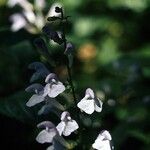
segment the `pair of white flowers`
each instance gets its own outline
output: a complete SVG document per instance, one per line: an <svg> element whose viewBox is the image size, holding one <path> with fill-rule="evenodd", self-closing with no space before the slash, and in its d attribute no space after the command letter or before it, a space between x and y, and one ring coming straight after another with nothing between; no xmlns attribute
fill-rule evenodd
<svg viewBox="0 0 150 150"><path fill-rule="evenodd" d="M59 81L57 77L54 73L50 73L46 78L45 80L46 84L44 88L41 84L33 84L26 89L27 92L35 92L35 93L29 100L26 104L28 107L31 107L45 100L47 95L48 96L51 98L54 98L58 96L61 93L65 91L65 86Z"/></svg>
<svg viewBox="0 0 150 150"><path fill-rule="evenodd" d="M24 28L29 32L34 34L40 32L40 31L46 22L46 19L47 17L52 16L56 16L59 14L55 12L55 8L56 6L60 6L61 8L61 4L59 3L55 3L52 5L47 13L46 18L45 16L43 13L43 11L46 6L46 0L34 0L34 4L33 4L27 0L8 0L8 3L7 3L9 7L15 7L13 6L18 5L22 8L22 12L20 13L16 13L10 16L10 20L12 23L11 30L15 32L23 28Z"/></svg>
<svg viewBox="0 0 150 150"><path fill-rule="evenodd" d="M45 80L46 84L44 88L41 84L34 84L30 86L25 90L28 91L34 91L35 93L29 100L26 104L29 107L33 106L45 100L45 97L48 96L51 98L55 98L56 97L61 93L65 91L65 86L59 81L57 77L54 73L50 73L46 78ZM102 101L98 98L95 95L92 89L88 88L85 93L85 96L77 105L81 110L88 114L92 114L94 111L99 112L103 111L102 110Z"/></svg>
<svg viewBox="0 0 150 150"><path fill-rule="evenodd" d="M53 145L54 138L60 137L59 138L61 137L59 136L65 135L63 136L68 136L73 132L79 128L79 127L76 121L71 118L69 112L66 111L61 114L61 121L56 127L52 122L48 121L41 122L41 123L36 126L39 128L44 128L37 136L36 138L37 142L42 143L40 144L47 143L52 143ZM53 146L49 146L51 147L48 147L48 149L53 148Z"/></svg>
<svg viewBox="0 0 150 150"><path fill-rule="evenodd" d="M94 111L99 112L103 111L102 110L102 104L103 104L101 100L98 98L96 96L92 89L88 88L87 90L86 88L85 96L77 105L81 110L82 111L83 111L88 114L92 114ZM92 146L94 149L101 150L111 150L110 142L112 138L111 137L110 133L106 130L105 130L100 133Z"/></svg>

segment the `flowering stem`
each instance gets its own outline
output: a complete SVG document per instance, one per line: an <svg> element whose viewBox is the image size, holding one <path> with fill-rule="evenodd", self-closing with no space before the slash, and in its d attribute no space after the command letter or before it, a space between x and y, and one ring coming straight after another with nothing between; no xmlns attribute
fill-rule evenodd
<svg viewBox="0 0 150 150"><path fill-rule="evenodd" d="M70 84L72 91L73 96L75 105L77 106L76 96L75 95L75 91L72 80L71 69L67 63L67 68L69 79Z"/></svg>
<svg viewBox="0 0 150 150"><path fill-rule="evenodd" d="M69 82L71 87L72 93L74 100L75 105L77 106L77 101L75 93L75 91L72 78L71 69L67 61L66 67L67 65L67 69L69 80ZM63 37L62 37L64 41L64 51L65 51L67 44L67 42L65 32L65 28L63 23L62 29ZM64 18L63 9L61 12L61 19L64 20ZM79 114L78 116L78 121L79 119Z"/></svg>

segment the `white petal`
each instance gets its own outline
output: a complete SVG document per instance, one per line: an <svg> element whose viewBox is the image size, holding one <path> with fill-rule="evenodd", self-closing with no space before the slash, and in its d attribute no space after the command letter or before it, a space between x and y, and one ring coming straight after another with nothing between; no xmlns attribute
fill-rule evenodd
<svg viewBox="0 0 150 150"><path fill-rule="evenodd" d="M52 128L49 132L45 130L42 130L38 135L36 138L36 141L42 144L45 143L52 143L53 138L56 134L56 131L53 129Z"/></svg>
<svg viewBox="0 0 150 150"><path fill-rule="evenodd" d="M110 144L109 140L106 140L102 141L98 139L96 139L94 144L91 146L95 149L100 150L111 150Z"/></svg>
<svg viewBox="0 0 150 150"><path fill-rule="evenodd" d="M50 91L50 84L49 83L45 85L47 86L44 87L44 94L43 95L44 97L47 96Z"/></svg>
<svg viewBox="0 0 150 150"><path fill-rule="evenodd" d="M40 95L34 94L29 100L26 104L26 106L31 107L43 101L44 101L44 99L43 95Z"/></svg>
<svg viewBox="0 0 150 150"><path fill-rule="evenodd" d="M79 127L76 121L74 120L70 120L72 121L68 121L66 124L65 130L63 131L63 135L66 136L68 136L73 132L79 128Z"/></svg>
<svg viewBox="0 0 150 150"><path fill-rule="evenodd" d="M65 90L65 86L60 82L56 83L58 84L53 84L50 88L50 90L48 94L49 97L54 98L64 91Z"/></svg>
<svg viewBox="0 0 150 150"><path fill-rule="evenodd" d="M35 23L36 19L36 17L34 13L32 12L34 11L24 11L23 13L27 19L30 23Z"/></svg>
<svg viewBox="0 0 150 150"><path fill-rule="evenodd" d="M27 23L25 19L21 14L17 13L15 15L14 13L11 17L10 15L10 21L12 21L12 23L11 30L15 32L16 31L20 30L20 29L25 27Z"/></svg>
<svg viewBox="0 0 150 150"><path fill-rule="evenodd" d="M99 99L100 105L101 107L100 107L95 104L94 105L96 113L97 112L101 112L102 111L102 104L103 104Z"/></svg>
<svg viewBox="0 0 150 150"><path fill-rule="evenodd" d="M94 111L94 100L90 100L82 99L77 105L79 108L88 114L92 114Z"/></svg>
<svg viewBox="0 0 150 150"><path fill-rule="evenodd" d="M44 27L45 20L44 16L41 14L36 14L36 24L39 29L42 29L43 25Z"/></svg>
<svg viewBox="0 0 150 150"><path fill-rule="evenodd" d="M94 149L100 150L103 146L102 140L98 139L97 138L92 146Z"/></svg>
<svg viewBox="0 0 150 150"><path fill-rule="evenodd" d="M56 127L57 131L58 131L60 136L61 136L64 130L66 125L64 121L61 121Z"/></svg>

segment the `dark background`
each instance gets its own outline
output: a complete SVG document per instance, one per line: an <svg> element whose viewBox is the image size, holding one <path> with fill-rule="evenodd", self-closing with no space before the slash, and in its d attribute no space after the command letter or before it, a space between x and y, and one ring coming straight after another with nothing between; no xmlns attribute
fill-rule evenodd
<svg viewBox="0 0 150 150"><path fill-rule="evenodd" d="M100 114L95 113L93 117L86 116L84 122L90 133L84 134L85 142L92 143L98 134L100 128L109 130L112 135L115 149L122 150L131 149L142 150L146 150L150 149L149 117L150 93L150 42L150 0L84 0L80 1L64 0L62 2L66 14L71 16L70 21L67 27L67 38L75 44L75 55L73 69L73 76L75 87L79 100L84 96L84 92L87 87L95 89L100 97L105 95L103 110ZM37 117L37 107L32 108L27 108L25 105L30 96L23 90L29 85L29 81L32 71L28 70L28 65L35 61L42 61L52 70L58 73L62 79L66 74L65 66L61 65L56 69L52 68L43 58L38 52L33 43L34 39L40 35L39 29L34 34L24 29L14 32L11 31L11 22L8 18L15 13L21 13L21 8L18 6L11 8L7 6L7 0L0 0L0 137L0 141L2 149L28 150L32 149L41 150L48 146L39 144L35 140L37 133L36 124L45 117ZM59 54L62 50L53 44L51 48L53 50L55 59L59 61ZM49 0L43 12L45 15L53 3ZM92 123L93 130L90 128Z"/></svg>

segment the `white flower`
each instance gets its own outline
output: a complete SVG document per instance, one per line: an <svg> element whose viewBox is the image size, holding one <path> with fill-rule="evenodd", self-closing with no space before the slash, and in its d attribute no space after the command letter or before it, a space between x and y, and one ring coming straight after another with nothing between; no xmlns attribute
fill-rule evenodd
<svg viewBox="0 0 150 150"><path fill-rule="evenodd" d="M25 104L29 107L31 107L35 105L44 101L46 101L46 99L50 98L54 98L64 91L65 90L65 86L59 81L58 80L55 74L53 73L51 73L46 77L45 82L47 83L44 88L41 84L35 83L31 85L27 88L26 89L27 92L31 92L34 93L27 103ZM56 107L56 102L50 102L50 104ZM58 107L60 107L59 104ZM50 97L47 97L48 96Z"/></svg>
<svg viewBox="0 0 150 150"><path fill-rule="evenodd" d="M42 102L43 100L44 102L45 97L44 99L43 95L34 94L33 96L32 94L32 96L26 104L26 106L31 107L37 104Z"/></svg>
<svg viewBox="0 0 150 150"><path fill-rule="evenodd" d="M61 122L56 126L58 127L56 127L60 135L64 134L62 135L67 136L68 136L73 132L79 128L79 127L76 121L72 119L71 118L69 112L66 111L62 113L61 116Z"/></svg>
<svg viewBox="0 0 150 150"><path fill-rule="evenodd" d="M96 97L92 89L88 88L85 93L85 96L77 105L80 109L88 114L92 114L94 111L99 112L103 111L102 110L102 101L98 98Z"/></svg>
<svg viewBox="0 0 150 150"><path fill-rule="evenodd" d="M45 97L43 96L44 88L41 84L36 83L31 85L27 88L26 89L25 91L34 93L36 94L33 94L31 98L30 98L26 104L28 107L31 107L45 100Z"/></svg>
<svg viewBox="0 0 150 150"><path fill-rule="evenodd" d="M111 150L110 142L112 139L110 133L106 130L105 130L100 133L92 146L94 149L101 150Z"/></svg>
<svg viewBox="0 0 150 150"><path fill-rule="evenodd" d="M17 14L13 14L10 18L11 23L12 22L11 30L15 32L16 31L20 30L20 29L25 27L27 23L24 17L22 17L24 16L18 13L15 13Z"/></svg>
<svg viewBox="0 0 150 150"><path fill-rule="evenodd" d="M65 88L65 86L59 81L58 80L55 74L53 73L51 73L46 77L45 82L47 83L44 89L44 96L48 95L49 97L54 98L60 94L60 93L64 92Z"/></svg>
<svg viewBox="0 0 150 150"><path fill-rule="evenodd" d="M43 121L45 122L42 122L36 126L39 128L44 128L44 130L43 130L37 135L36 140L38 142L42 144L45 143L52 143L53 142L53 138L58 134L57 130L55 126L52 122L48 121Z"/></svg>

